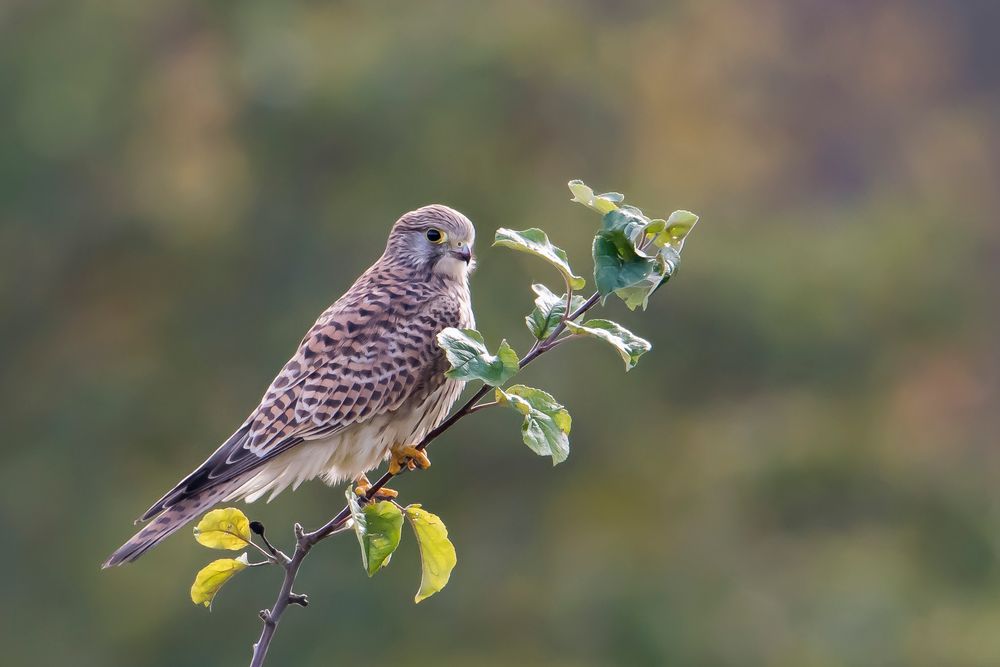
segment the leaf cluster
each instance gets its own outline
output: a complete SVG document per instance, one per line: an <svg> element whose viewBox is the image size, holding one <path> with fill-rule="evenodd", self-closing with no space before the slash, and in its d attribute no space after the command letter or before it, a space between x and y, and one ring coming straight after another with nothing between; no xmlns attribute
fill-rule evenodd
<svg viewBox="0 0 1000 667"><path fill-rule="evenodd" d="M638 208L624 204L624 195L613 192L598 194L578 179L568 184L574 200L601 215L601 223L594 236L592 248L596 296L603 301L613 293L630 309L647 308L650 297L676 273L685 240L699 218L686 210L675 211L665 219L648 217ZM524 320L535 341L526 359L572 338L593 338L609 344L621 355L627 372L652 345L616 322L605 319L579 320L592 303L577 293L587 284L572 268L566 252L552 243L545 231L535 228L519 231L503 228L497 230L493 244L537 257L554 267L562 278L564 290L560 295L542 283L533 284L534 306ZM512 409L522 416L522 442L538 455L550 456L555 465L565 460L569 453L570 414L546 391L519 384L503 389L523 364L505 339L494 354L488 349L481 334L475 330L444 329L437 338L451 365L447 376L467 381L479 381L495 390L496 404Z"/></svg>
<svg viewBox="0 0 1000 667"><path fill-rule="evenodd" d="M242 550L253 545L249 519L238 508L226 508L209 511L193 529L195 538L198 543L208 548L233 551ZM190 595L193 603L203 605L210 608L216 596L223 585L239 572L251 566L247 554L243 553L238 558L226 558L213 561L199 571L191 588Z"/></svg>
<svg viewBox="0 0 1000 667"><path fill-rule="evenodd" d="M447 529L439 517L425 510L418 504L402 507L391 501L381 501L362 505L353 491L349 489L346 495L351 511L352 524L361 548L363 566L370 577L389 563L392 555L400 543L404 519L409 522L416 538L420 555L422 576L420 587L414 599L417 604L444 588L457 561L456 551L448 536Z"/></svg>
<svg viewBox="0 0 1000 667"><path fill-rule="evenodd" d="M650 296L673 276L680 264L680 254L685 240L699 217L688 211L676 210L666 219L650 219L638 208L623 204L624 197L618 193L593 194L592 190L580 181L571 181L569 186L574 195L573 201L577 201L602 214L602 224L594 238L592 250L597 288L603 299L612 293L620 297L631 311L639 307L646 309Z"/></svg>

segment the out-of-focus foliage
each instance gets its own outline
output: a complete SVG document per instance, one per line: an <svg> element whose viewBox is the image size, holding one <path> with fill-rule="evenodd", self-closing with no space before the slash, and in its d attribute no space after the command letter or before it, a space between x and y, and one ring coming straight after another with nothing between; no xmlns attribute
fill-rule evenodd
<svg viewBox="0 0 1000 667"><path fill-rule="evenodd" d="M567 343L517 381L545 388L573 410L573 456L554 470L511 444L511 414L478 412L436 443L432 473L408 475L396 485L404 503L418 499L444 516L463 559L444 594L412 606L417 544L404 538L392 565L370 580L358 570L352 540L332 540L312 556L298 583L312 602L283 627L269 659L301 666L374 660L411 665L616 665L623 664L979 666L1000 663L1000 449L1000 325L1000 134L999 5L985 0L575 2L423 3L231 3L13 0L0 5L0 418L4 433L0 487L5 593L0 629L10 664L149 665L226 664L247 651L279 581L269 568L226 588L210 616L194 613L179 583L204 564L204 554L177 535L130 567L101 574L97 564L129 534L132 520L239 425L316 315L380 254L389 224L402 212L433 201L454 205L477 224L480 267L472 281L479 328L514 333L534 298L529 280L557 287L554 270L529 257L487 247L495 229L541 227L561 243L574 267L585 267L595 215L565 202L568 177L620 189L658 218L683 205L704 218L672 283L641 313L609 299L607 316L648 338L657 349L625 377L615 356ZM316 527L340 507L341 493L315 483L247 510L280 546L293 520ZM534 336L523 329L513 348L528 350Z"/></svg>

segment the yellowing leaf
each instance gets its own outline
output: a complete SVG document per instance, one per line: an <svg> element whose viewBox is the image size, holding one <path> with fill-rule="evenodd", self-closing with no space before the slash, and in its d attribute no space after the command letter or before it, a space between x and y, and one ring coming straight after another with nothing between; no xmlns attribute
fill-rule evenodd
<svg viewBox="0 0 1000 667"><path fill-rule="evenodd" d="M662 219L651 219L644 229L647 236L663 232L666 228L666 221Z"/></svg>
<svg viewBox="0 0 1000 667"><path fill-rule="evenodd" d="M248 567L248 559L245 553L235 559L230 558L218 559L208 564L198 572L190 592L192 603L201 604L210 608L213 601L222 586L238 572Z"/></svg>
<svg viewBox="0 0 1000 667"><path fill-rule="evenodd" d="M692 229L699 220L699 216L686 210L677 210L670 215L666 222L666 235L668 238L664 241L679 251L683 248L684 241Z"/></svg>
<svg viewBox="0 0 1000 667"><path fill-rule="evenodd" d="M418 603L443 589L448 582L451 573L457 562L457 556L453 545L448 538L448 530L438 516L424 510L418 505L412 505L405 508L405 515L414 531L418 543L421 560L422 578L420 588L413 601Z"/></svg>
<svg viewBox="0 0 1000 667"><path fill-rule="evenodd" d="M206 514L194 528L194 535L197 542L207 547L216 549L237 550L243 549L250 543L251 537L248 518L237 508L225 508L213 510Z"/></svg>
<svg viewBox="0 0 1000 667"><path fill-rule="evenodd" d="M588 205L594 194L592 189L580 180L576 179L568 182L568 186L573 196L572 201L586 205Z"/></svg>
<svg viewBox="0 0 1000 667"><path fill-rule="evenodd" d="M572 180L567 184L573 195L572 201L580 203L602 214L603 215L617 208L617 204L624 200L624 196L619 193L610 192L599 195L595 195L592 189L579 180Z"/></svg>

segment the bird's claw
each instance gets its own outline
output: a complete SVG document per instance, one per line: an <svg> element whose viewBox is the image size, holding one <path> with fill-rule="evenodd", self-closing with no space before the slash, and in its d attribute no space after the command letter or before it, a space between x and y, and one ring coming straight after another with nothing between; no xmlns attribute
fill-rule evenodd
<svg viewBox="0 0 1000 667"><path fill-rule="evenodd" d="M361 474L355 481L355 485L354 491L356 495L363 498L367 498L372 485L365 474ZM389 499L393 499L398 496L398 492L392 489L381 487L374 493L373 498Z"/></svg>
<svg viewBox="0 0 1000 667"><path fill-rule="evenodd" d="M429 468L431 464L429 459L424 451L408 444L391 450L391 456L388 468L389 472L394 475L399 473L405 468L412 471L418 468L423 469Z"/></svg>

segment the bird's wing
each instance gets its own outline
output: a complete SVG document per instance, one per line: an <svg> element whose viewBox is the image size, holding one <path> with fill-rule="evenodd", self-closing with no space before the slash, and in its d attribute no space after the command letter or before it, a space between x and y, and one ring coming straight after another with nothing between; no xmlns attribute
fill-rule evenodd
<svg viewBox="0 0 1000 667"><path fill-rule="evenodd" d="M389 297L382 303L365 301L358 305L335 304L319 318L301 343L295 355L285 365L246 422L198 468L149 509L143 518L152 517L181 499L240 476L303 441L329 435L383 413L397 409L411 396L427 393L443 381L444 357L436 342L436 334L445 327L460 324L460 303L446 296L415 306L406 304L405 292L397 302Z"/></svg>

